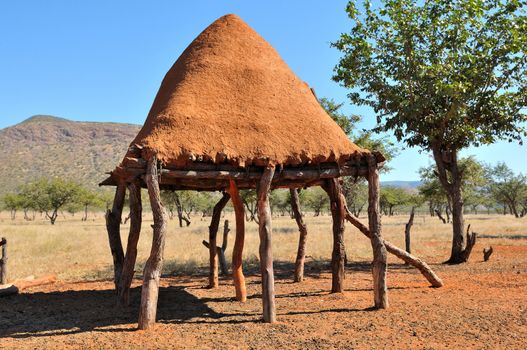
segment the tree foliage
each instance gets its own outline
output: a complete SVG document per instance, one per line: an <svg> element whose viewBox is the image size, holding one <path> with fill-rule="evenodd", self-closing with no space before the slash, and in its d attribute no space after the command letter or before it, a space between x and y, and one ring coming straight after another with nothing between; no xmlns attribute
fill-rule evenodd
<svg viewBox="0 0 527 350"><path fill-rule="evenodd" d="M345 33L332 45L344 53L335 69L334 79L352 91L348 95L353 103L371 107L377 115L376 132L392 131L397 139L409 145L432 151L437 168L438 178L451 202L453 218L453 232L452 251L449 263L465 262L464 243L463 200L461 184L463 175L458 163L458 153L462 148L492 143L499 139L520 141L526 134L524 123L527 119L525 108L527 104L527 18L525 14L526 2L517 0L469 1L457 1L431 0L420 2L409 0L384 0L375 8L370 1L365 0L361 9L351 0L346 9L352 23L351 33Z"/></svg>

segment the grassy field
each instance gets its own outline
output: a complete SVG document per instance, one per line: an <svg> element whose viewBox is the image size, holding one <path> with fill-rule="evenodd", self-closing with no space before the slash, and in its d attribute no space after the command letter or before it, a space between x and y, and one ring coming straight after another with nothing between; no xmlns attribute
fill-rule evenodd
<svg viewBox="0 0 527 350"><path fill-rule="evenodd" d="M70 281L102 279L112 277L112 260L108 244L103 213L90 214L87 222L81 222L81 215L60 217L54 227L43 217L37 217L35 221L24 221L20 213L15 220L10 220L9 213L0 213L0 236L7 237L9 244L9 279L13 280L31 275L38 276L55 272L61 280ZM195 216L190 227L178 228L176 219L170 221L166 245L164 272L170 274L203 274L207 272L208 252L200 242L207 238L209 219ZM511 216L493 215L467 215L466 220L481 237L474 251L474 259L481 259L481 250L484 245L524 245L527 241L527 218L516 219ZM425 215L417 215L412 230L412 244L414 253L432 263L439 263L449 256L451 227L442 223L436 218ZM307 214L305 218L308 226L307 265L327 264L331 254L331 217L326 215L317 217ZM273 221L273 246L275 262L294 263L298 237L296 223L288 217L276 216ZM369 241L351 225L347 225L345 236L347 254L350 261L367 261L371 258ZM409 217L405 215L383 218L383 237L404 248L404 226ZM150 226L152 222L151 213L144 213L143 232L139 243L138 266L136 270L139 277L149 251L152 234ZM258 259L258 240L257 225L253 222L248 224L244 257L246 266L256 266ZM125 243L129 225L122 225L122 238ZM228 249L229 257L233 244L233 235L231 231ZM225 218L234 223L232 214L227 212Z"/></svg>

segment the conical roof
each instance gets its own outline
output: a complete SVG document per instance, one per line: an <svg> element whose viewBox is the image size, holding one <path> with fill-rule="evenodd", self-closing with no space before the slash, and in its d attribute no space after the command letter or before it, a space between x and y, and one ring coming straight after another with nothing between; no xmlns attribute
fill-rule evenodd
<svg viewBox="0 0 527 350"><path fill-rule="evenodd" d="M185 50L165 76L143 127L132 144L143 150L143 158L147 158L154 154L166 164L183 166L190 161L197 160L219 163L229 163L241 166L274 164L279 165L294 165L335 161L342 162L359 153L364 154L369 152L351 142L340 128L321 107L308 85L296 76L271 45L237 16L231 14L219 18L201 33Z"/></svg>

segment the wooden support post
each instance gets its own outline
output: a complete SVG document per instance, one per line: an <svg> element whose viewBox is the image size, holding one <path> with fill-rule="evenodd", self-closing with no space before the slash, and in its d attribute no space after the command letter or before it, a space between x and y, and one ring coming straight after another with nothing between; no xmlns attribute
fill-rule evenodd
<svg viewBox="0 0 527 350"><path fill-rule="evenodd" d="M218 267L218 259L217 234L219 227L221 216L222 211L229 200L231 196L226 192L224 192L222 197L214 207L210 226L209 227L209 257L210 261L209 278L209 288L216 288L219 286Z"/></svg>
<svg viewBox="0 0 527 350"><path fill-rule="evenodd" d="M257 200L259 223L259 228L260 244L259 249L262 286L263 320L268 323L274 323L276 320L275 301L274 278L272 247L272 219L270 207L269 197L271 182L275 171L275 167L267 167L264 172L257 186Z"/></svg>
<svg viewBox="0 0 527 350"><path fill-rule="evenodd" d="M5 285L3 284L7 284L7 276L8 270L7 263L8 259L7 250L7 242L6 238L2 237L0 241L0 245L2 248L2 255L0 261L0 284Z"/></svg>
<svg viewBox="0 0 527 350"><path fill-rule="evenodd" d="M343 195L341 197L341 187L338 178L326 180L326 184L322 187L327 191L329 197L333 223L333 246L331 268L332 266L332 293L338 293L343 292L344 288L345 268L345 261L344 232L345 227L344 223L345 219L345 210L346 206Z"/></svg>
<svg viewBox="0 0 527 350"><path fill-rule="evenodd" d="M130 217L130 227L127 246L123 266L118 292L120 306L129 306L129 293L135 270L134 271L137 254L137 246L141 231L142 217L141 186L137 183L131 183L128 185L129 195Z"/></svg>
<svg viewBox="0 0 527 350"><path fill-rule="evenodd" d="M149 328L155 324L159 289L159 283L163 260L167 222L167 213L161 201L158 176L157 159L155 156L148 162L147 168L147 172L145 181L147 185L154 220L153 229L153 238L151 252L144 269L143 284L142 288L138 327L143 330Z"/></svg>
<svg viewBox="0 0 527 350"><path fill-rule="evenodd" d="M236 232L235 241L233 249L232 262L232 272L236 294L236 300L243 302L245 302L247 297L245 282L242 266L242 258L245 234L245 216L244 207L235 181L231 179L230 184L229 191L235 214L236 228Z"/></svg>
<svg viewBox="0 0 527 350"><path fill-rule="evenodd" d="M116 189L112 209L107 211L105 218L110 247L113 259L114 269L114 281L116 292L117 292L122 270L124 259L124 255L120 233L120 228L122 217L122 213L126 191L126 187L124 183L119 183Z"/></svg>
<svg viewBox="0 0 527 350"><path fill-rule="evenodd" d="M298 189L294 188L290 189L292 211L299 230L299 240L297 254L295 263L294 282L302 282L304 277L304 269L306 249L307 235L307 227L304 222L300 206L299 196Z"/></svg>
<svg viewBox="0 0 527 350"><path fill-rule="evenodd" d="M375 308L383 309L388 307L388 301L386 280L387 266L387 254L385 245L382 239L380 209L379 201L380 197L380 188L379 175L375 157L376 156L372 155L368 159L368 211L370 238L373 252L372 272L373 276L374 302Z"/></svg>

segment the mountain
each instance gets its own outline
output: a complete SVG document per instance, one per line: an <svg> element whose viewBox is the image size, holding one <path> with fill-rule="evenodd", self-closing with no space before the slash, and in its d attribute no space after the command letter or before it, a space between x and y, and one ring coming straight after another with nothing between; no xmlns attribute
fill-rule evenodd
<svg viewBox="0 0 527 350"><path fill-rule="evenodd" d="M385 186L398 187L408 189L418 189L416 188L422 184L422 182L420 181L382 181L380 186L387 187Z"/></svg>
<svg viewBox="0 0 527 350"><path fill-rule="evenodd" d="M129 144L140 129L140 125L100 122L78 122L52 116L42 115L36 115L18 124L0 130L0 195L15 189L20 185L44 177L58 176L78 182L86 187L94 189L98 187L98 183L105 179L105 172L112 171L124 155Z"/></svg>

